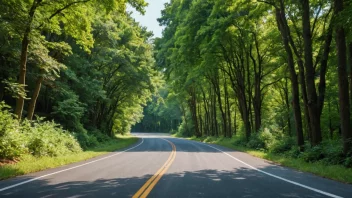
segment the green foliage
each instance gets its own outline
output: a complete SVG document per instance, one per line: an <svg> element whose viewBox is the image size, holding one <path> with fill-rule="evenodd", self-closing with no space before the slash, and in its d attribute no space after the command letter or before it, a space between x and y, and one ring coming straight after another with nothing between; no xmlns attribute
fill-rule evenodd
<svg viewBox="0 0 352 198"><path fill-rule="evenodd" d="M261 150L261 149L268 150L270 149L275 141L275 138L271 132L267 128L263 128L265 129L261 132L254 134L252 134L246 146L250 148Z"/></svg>
<svg viewBox="0 0 352 198"><path fill-rule="evenodd" d="M12 164L6 164L0 167L0 180L6 179L12 177L31 173L36 172L50 168L54 168L62 166L68 164L78 162L85 160L112 152L118 150L125 148L129 146L138 142L138 138L131 136L117 136L113 139L109 139L112 140L102 144L101 143L98 147L89 149L90 150L77 153L71 153L67 155L54 157L45 156L41 157L37 157L27 154L21 157L19 162Z"/></svg>
<svg viewBox="0 0 352 198"><path fill-rule="evenodd" d="M79 132L75 133L75 137L76 137L81 147L85 150L93 148L103 143L107 142L111 140L111 137L108 136L97 129L93 128L90 128L88 133L84 128L84 131Z"/></svg>
<svg viewBox="0 0 352 198"><path fill-rule="evenodd" d="M295 151L299 150L297 149L292 149L295 145L295 139L291 137L283 136L285 137L279 138L281 139L276 139L269 148L269 152L274 153L281 154L279 153L284 153L290 151L291 151L294 152L289 155L293 156L295 155Z"/></svg>
<svg viewBox="0 0 352 198"><path fill-rule="evenodd" d="M154 69L153 48L151 41L152 33L147 31L145 27L141 27L126 11L127 3L142 14L147 3L143 0L125 0L121 1L109 0L100 1L96 0L88 1L61 0L57 1L33 1L11 0L0 3L0 71L0 101L4 100L13 107L15 106L14 98L25 98L23 107L29 109L16 113L26 115L30 120L33 113L46 117L35 122L15 120L7 108L1 102L0 109L0 158L18 158L26 154L41 157L65 156L71 153L81 152L81 148L88 149L109 141L118 133L126 134L130 132L131 127L142 119L144 107L163 82L163 73ZM20 62L25 64L26 74L20 73L18 67ZM25 84L17 82L19 74L25 79ZM29 55L23 63L19 60L25 55ZM26 51L20 50L29 47Z"/></svg>
<svg viewBox="0 0 352 198"><path fill-rule="evenodd" d="M309 162L314 162L320 160L324 158L323 150L322 146L316 146L308 149L300 155L300 159L301 157L304 161Z"/></svg>
<svg viewBox="0 0 352 198"><path fill-rule="evenodd" d="M35 122L32 128L27 126L29 130L25 132L26 137L28 137L28 141L27 145L29 153L35 156L61 156L66 155L72 153L77 153L81 151L81 148L74 136L67 131L63 130L59 125L53 122ZM30 125L29 121L26 125Z"/></svg>
<svg viewBox="0 0 352 198"><path fill-rule="evenodd" d="M7 92L14 98L23 97L25 98L26 96L26 92L24 86L21 85L15 82L12 82L7 80L3 80L1 83L3 83Z"/></svg>
<svg viewBox="0 0 352 198"><path fill-rule="evenodd" d="M64 101L60 101L53 107L53 111L52 113L54 117L57 120L62 123L64 123L64 126L76 132L80 132L85 131L81 123L81 119L84 114L85 108L84 104L80 102L79 101L78 96L73 93L69 92L67 93L70 93L66 95L67 99L62 100Z"/></svg>
<svg viewBox="0 0 352 198"><path fill-rule="evenodd" d="M0 104L0 158L11 159L17 158L28 151L26 147L26 142L24 134L21 132L21 128L20 124L15 118L9 111L9 107L2 102Z"/></svg>
<svg viewBox="0 0 352 198"><path fill-rule="evenodd" d="M343 151L342 145L340 140L328 140L321 142L323 143L319 145L311 148L307 146L307 150L306 148L305 152L301 153L300 157L304 160L308 162L322 161L323 163L331 165L338 164L345 164L348 166L349 163L347 158L344 156Z"/></svg>
<svg viewBox="0 0 352 198"><path fill-rule="evenodd" d="M240 134L242 135L238 135L236 139L234 140L233 144L235 145L242 146L246 146L246 145L248 142L244 134Z"/></svg>
<svg viewBox="0 0 352 198"><path fill-rule="evenodd" d="M143 13L147 3L143 0L115 1L111 0L97 1L82 1L64 0L48 2L11 0L12 1L1 1L0 6L2 12L0 16L0 61L3 67L0 68L0 101L4 98L8 104L14 105L13 99L7 97L24 98L28 92L32 97L28 110L30 119L35 105L35 113L46 116L60 123L64 128L77 133L86 133L85 128L92 126L113 137L113 133L128 133L132 125L139 121L142 117L142 109L158 86L162 74L153 69L154 64L152 48L150 41L152 34L132 19L126 11L126 3ZM18 64L22 53L21 51L23 41L28 36L28 49L26 67L26 85L13 82L18 76ZM45 93L41 93L39 89L45 89ZM23 106L27 108L27 100Z"/></svg>
<svg viewBox="0 0 352 198"><path fill-rule="evenodd" d="M179 135L177 136L184 137L190 137L194 135L193 133L194 127L193 123L192 123L191 119L187 118L187 116L190 116L186 114L186 118L182 117L183 121L182 122L178 128L177 134ZM188 119L186 122L185 119Z"/></svg>
<svg viewBox="0 0 352 198"><path fill-rule="evenodd" d="M81 147L85 150L89 148L91 148L97 146L99 143L97 139L94 135L90 135L86 133L78 133L75 135Z"/></svg>
<svg viewBox="0 0 352 198"><path fill-rule="evenodd" d="M95 137L99 143L107 142L107 141L111 140L111 137L110 137L105 134L104 134L100 131L96 129L89 129L89 133Z"/></svg>
<svg viewBox="0 0 352 198"><path fill-rule="evenodd" d="M8 107L2 102L0 105L0 158L9 159L17 158L28 153L37 156L57 156L80 152L81 148L75 138L69 132L64 130L56 123L47 121L43 122L39 120L34 122L24 121L20 123L15 118L13 114L8 111Z"/></svg>

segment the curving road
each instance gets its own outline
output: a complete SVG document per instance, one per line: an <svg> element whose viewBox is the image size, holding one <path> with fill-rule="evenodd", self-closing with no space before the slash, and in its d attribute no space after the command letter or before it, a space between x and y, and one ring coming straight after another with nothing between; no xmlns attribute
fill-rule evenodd
<svg viewBox="0 0 352 198"><path fill-rule="evenodd" d="M235 151L218 146L205 144L182 139L173 138L165 134L153 134L135 133L141 138L138 143L123 151L119 151L86 161L19 177L7 180L0 181L0 197L128 197L154 197L158 198L171 197L189 198L198 197L258 197L263 198L286 197L305 197L309 198L322 197L352 197L352 186L282 167L244 153Z"/></svg>

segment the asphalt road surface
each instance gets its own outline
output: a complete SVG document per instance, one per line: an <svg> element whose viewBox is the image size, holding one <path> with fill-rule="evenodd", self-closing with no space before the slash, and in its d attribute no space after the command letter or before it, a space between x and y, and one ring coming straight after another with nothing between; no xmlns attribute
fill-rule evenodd
<svg viewBox="0 0 352 198"><path fill-rule="evenodd" d="M309 198L322 197L352 197L352 186L305 173L282 167L244 153L235 151L218 146L169 137L165 134L150 134L136 133L140 138L139 142L124 150L115 152L89 160L61 167L14 178L8 180L0 181L0 197L135 197L154 197L158 198L177 197L183 198L204 197L229 197L233 198L248 197L268 198L281 197L305 197Z"/></svg>

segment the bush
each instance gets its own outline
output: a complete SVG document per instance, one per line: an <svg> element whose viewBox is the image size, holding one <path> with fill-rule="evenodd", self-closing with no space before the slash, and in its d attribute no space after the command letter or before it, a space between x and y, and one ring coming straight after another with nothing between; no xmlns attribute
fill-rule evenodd
<svg viewBox="0 0 352 198"><path fill-rule="evenodd" d="M308 143L305 147L306 148L305 152L301 152L300 158L308 162L322 161L323 163L331 165L342 164L346 163L346 159L343 153L343 151L342 144L340 140L324 140L321 144L314 147L309 147Z"/></svg>
<svg viewBox="0 0 352 198"><path fill-rule="evenodd" d="M289 137L284 137L278 140L275 140L271 146L269 148L269 152L274 153L283 153L289 151L291 151L291 149L295 144L295 140L293 138Z"/></svg>
<svg viewBox="0 0 352 198"><path fill-rule="evenodd" d="M40 120L32 122L26 120L20 123L18 121L13 114L8 111L9 107L2 103L0 103L0 158L5 159L14 159L19 157L24 154L31 154L35 156L57 156L75 152L79 152L82 150L77 141L69 132L64 130L57 124L53 122L43 122Z"/></svg>
<svg viewBox="0 0 352 198"><path fill-rule="evenodd" d="M25 153L27 152L26 146L25 137L20 131L20 125L16 118L9 111L9 107L2 102L0 104L0 158L7 159L13 159L19 157Z"/></svg>
<svg viewBox="0 0 352 198"><path fill-rule="evenodd" d="M274 143L275 139L271 132L266 128L261 132L256 133L258 134L253 134L248 142L246 146L250 148L256 149L259 150L268 150L271 146Z"/></svg>
<svg viewBox="0 0 352 198"><path fill-rule="evenodd" d="M324 157L324 159L322 160L324 163L334 165L339 164L343 164L345 160L345 157L343 153L343 145L341 141L339 140L326 140L321 143L322 149L322 153Z"/></svg>
<svg viewBox="0 0 352 198"><path fill-rule="evenodd" d="M299 158L301 154L301 152L298 146L292 146L290 150L285 153L286 156L294 158Z"/></svg>
<svg viewBox="0 0 352 198"><path fill-rule="evenodd" d="M343 164L344 166L348 168L352 168L352 157L347 157L349 158L346 158Z"/></svg>
<svg viewBox="0 0 352 198"><path fill-rule="evenodd" d="M246 146L247 142L247 140L245 136L246 135L242 135L242 134L237 137L239 138L235 138L234 142L233 143L234 145L245 146Z"/></svg>
<svg viewBox="0 0 352 198"><path fill-rule="evenodd" d="M255 134L252 134L247 144L245 145L250 148L259 150L264 149L264 142L260 140L262 139L259 138L259 135Z"/></svg>
<svg viewBox="0 0 352 198"><path fill-rule="evenodd" d="M309 162L315 162L320 160L324 158L323 150L321 145L320 145L309 148L308 146L305 146L306 149L305 152L302 152L299 157L303 159L304 161Z"/></svg>
<svg viewBox="0 0 352 198"><path fill-rule="evenodd" d="M90 129L90 134L96 137L97 141L100 143L101 143L111 140L111 139L108 135L104 134L97 129L92 129L91 131Z"/></svg>
<svg viewBox="0 0 352 198"><path fill-rule="evenodd" d="M86 133L76 133L76 137L81 147L85 150L89 148L91 148L97 146L99 143L97 139L94 135L90 135Z"/></svg>
<svg viewBox="0 0 352 198"><path fill-rule="evenodd" d="M187 125L186 122L183 118L183 120L178 129L177 136L182 137L190 137L192 136L193 128L194 130L193 124L190 119L187 121Z"/></svg>
<svg viewBox="0 0 352 198"><path fill-rule="evenodd" d="M35 156L58 156L67 154L72 153L76 153L82 151L82 150L76 139L70 134L66 131L62 129L59 125L53 122L37 122L39 123L34 123L34 127L29 128L32 129L26 133L29 138L27 147L28 147L30 153Z"/></svg>

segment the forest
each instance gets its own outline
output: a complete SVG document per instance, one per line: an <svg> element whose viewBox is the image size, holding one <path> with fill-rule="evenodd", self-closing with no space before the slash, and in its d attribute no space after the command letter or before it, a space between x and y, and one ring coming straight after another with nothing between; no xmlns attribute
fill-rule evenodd
<svg viewBox="0 0 352 198"><path fill-rule="evenodd" d="M113 0L31 0L27 1L19 0L1 0L0 8L0 102L0 159L14 159L28 153L38 156L55 156L79 151L96 145L107 140L117 134L124 134L129 133L131 126L141 119L143 111L143 107L162 83L162 74L155 69L151 39L153 34L137 23L126 10L127 4L143 14L146 3L142 0L117 1Z"/></svg>
<svg viewBox="0 0 352 198"><path fill-rule="evenodd" d="M165 101L166 107L162 108L156 100L147 107L145 117L142 122L147 126L156 116L169 119L158 124L167 123L169 127L163 127L182 137L217 137L235 140L231 143L271 153L285 153L288 157L301 158L308 162L321 161L331 164L342 164L351 168L352 156L351 102L352 98L352 17L352 1L340 0L298 0L227 0L223 1L209 0L174 0L167 4L162 12L162 17L157 20L165 27L162 38L158 38L154 41L156 66L165 74L168 93L162 97ZM162 115L174 115L175 107L179 113L180 125L177 130L170 125L173 119Z"/></svg>
<svg viewBox="0 0 352 198"><path fill-rule="evenodd" d="M145 132L169 132L179 137L210 138L231 140L232 144L295 158L300 158L307 162L321 162L325 164L352 167L352 124L351 120L352 84L352 0L172 0L166 4L158 21L164 28L162 38L154 38L153 33L134 20L126 9L129 5L142 14L147 3L141 0L1 0L0 8L0 159L16 159L28 153L35 156L55 156L82 151L109 140L117 134L128 134L132 131Z"/></svg>

